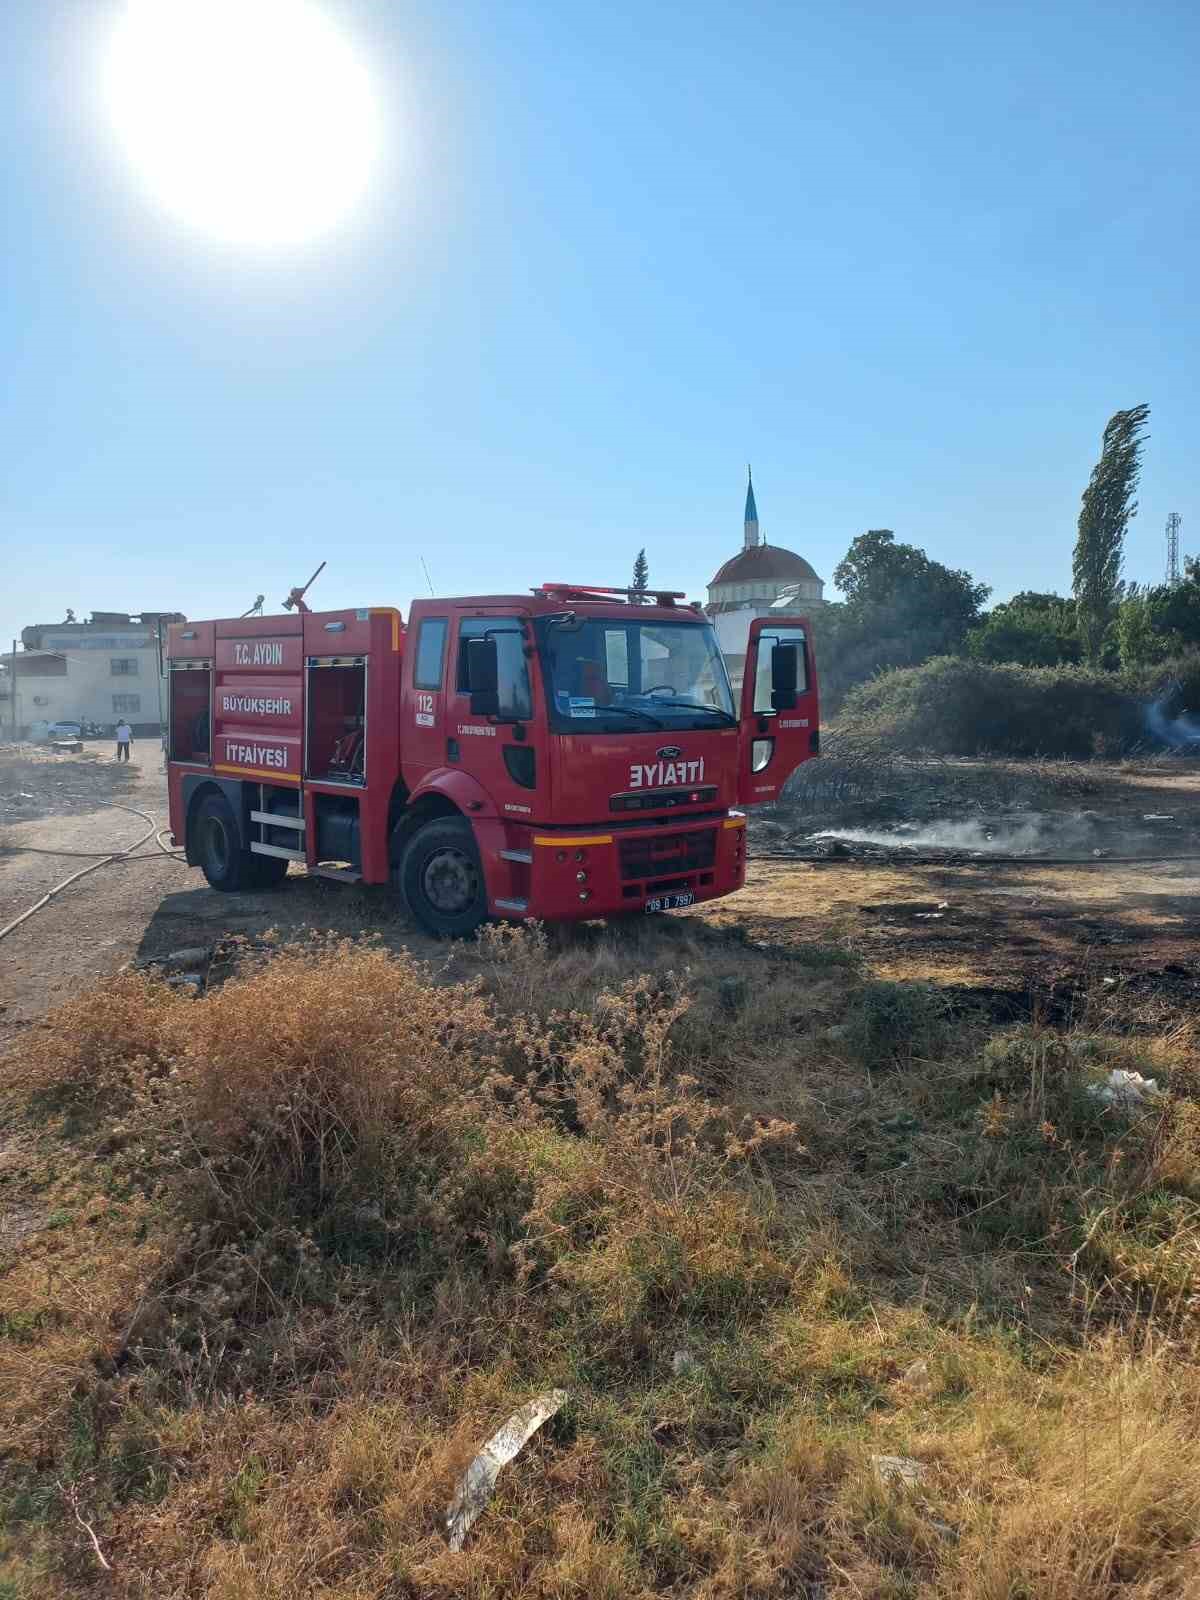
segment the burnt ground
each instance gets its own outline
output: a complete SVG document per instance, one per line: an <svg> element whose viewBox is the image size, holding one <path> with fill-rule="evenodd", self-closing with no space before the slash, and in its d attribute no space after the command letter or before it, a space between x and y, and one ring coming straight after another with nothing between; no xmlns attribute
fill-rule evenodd
<svg viewBox="0 0 1200 1600"><path fill-rule="evenodd" d="M1114 1006L1184 1015L1200 1001L1200 772L1174 768L977 762L891 770L878 795L837 794L773 809L752 822L749 876L744 892L690 913L718 932L780 948L830 940L851 946L883 978L928 980L986 1003L999 1021L1031 1013L1066 1021L1090 994L1109 995ZM53 1006L130 961L156 960L180 948L201 946L221 959L233 942L295 936L313 930L349 935L377 933L386 943L436 957L439 949L410 922L387 889L357 890L292 874L278 891L229 897L209 890L199 872L147 845L144 859L101 869L67 890L0 944L0 1049ZM106 741L77 756L0 751L0 927L87 860L25 851L122 849L135 841L148 825L114 805L131 805L166 825L166 788L157 747L136 747L129 769L115 765ZM965 850L849 844L837 855L808 837L828 827L874 833L972 821L989 850L998 838L1028 842L1030 835L995 829L1015 817L1055 844L1068 837L1081 858L1067 865L1044 866L1024 855L982 862ZM1176 857L1127 863L1113 858L1136 851Z"/></svg>
<svg viewBox="0 0 1200 1600"><path fill-rule="evenodd" d="M748 883L743 895L713 907L707 917L719 925L738 922L753 936L773 945L826 938L849 944L883 977L929 980L989 1000L997 1016L1034 1013L1056 1021L1078 1009L1083 995L1107 991L1115 1005L1158 1001L1169 1010L1190 1011L1200 1000L1200 770L1164 764L1122 769L1108 764L937 763L927 792L915 765L884 786L890 793L778 807L752 822ZM812 837L828 831L869 835L869 841ZM1034 858L1041 855L1078 858L1049 866ZM949 834L957 843L943 847L932 841Z"/></svg>

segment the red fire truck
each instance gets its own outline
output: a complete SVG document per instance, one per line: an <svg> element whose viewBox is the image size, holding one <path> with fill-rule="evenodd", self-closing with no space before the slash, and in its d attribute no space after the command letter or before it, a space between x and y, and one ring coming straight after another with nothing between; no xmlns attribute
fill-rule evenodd
<svg viewBox="0 0 1200 1600"><path fill-rule="evenodd" d="M488 918L572 920L678 908L732 892L745 882L745 817L736 807L774 800L794 767L818 753L818 703L809 627L800 617L752 623L739 713L711 622L678 594L546 584L529 594L418 601L405 621L393 607L367 608L173 624L168 641L170 826L215 889L234 891L275 885L293 861L326 878L395 886L424 927L444 937L469 933Z"/></svg>

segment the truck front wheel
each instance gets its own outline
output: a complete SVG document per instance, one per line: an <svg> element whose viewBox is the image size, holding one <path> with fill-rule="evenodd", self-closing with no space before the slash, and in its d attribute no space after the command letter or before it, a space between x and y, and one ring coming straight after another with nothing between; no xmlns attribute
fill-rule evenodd
<svg viewBox="0 0 1200 1600"><path fill-rule="evenodd" d="M424 824L409 841L400 864L400 881L403 895L414 917L433 935L445 938L462 938L476 931L488 917L484 877L472 828L463 818L441 817Z"/></svg>

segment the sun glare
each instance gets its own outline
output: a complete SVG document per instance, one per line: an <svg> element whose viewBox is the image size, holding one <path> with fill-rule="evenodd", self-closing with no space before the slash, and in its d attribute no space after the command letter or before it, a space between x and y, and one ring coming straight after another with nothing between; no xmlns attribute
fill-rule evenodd
<svg viewBox="0 0 1200 1600"><path fill-rule="evenodd" d="M231 243L262 247L298 244L336 228L360 206L379 158L382 140L380 107L370 75L350 44L315 0L125 0L106 44L102 85L107 112L122 148L142 184L154 200L188 226Z"/></svg>

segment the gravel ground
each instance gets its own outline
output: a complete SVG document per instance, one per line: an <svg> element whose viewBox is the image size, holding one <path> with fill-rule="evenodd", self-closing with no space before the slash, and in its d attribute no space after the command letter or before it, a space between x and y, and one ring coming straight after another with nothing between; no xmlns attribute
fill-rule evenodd
<svg viewBox="0 0 1200 1600"><path fill-rule="evenodd" d="M281 887L264 894L224 895L209 889L200 871L161 853L151 839L139 854L145 858L103 867L69 887L0 943L0 1052L46 1012L130 961L155 959L187 946L213 949L233 934L253 938L273 929L285 938L315 930L353 935L368 931L427 956L438 948L411 924L388 889L353 889L292 873ZM156 745L135 745L131 762L117 765L108 740L88 744L83 755L51 755L30 746L0 748L0 927L5 925L88 860L33 851L80 851L104 853L134 845L149 824L118 806L131 805L165 828L168 820L166 780Z"/></svg>
<svg viewBox="0 0 1200 1600"><path fill-rule="evenodd" d="M126 849L146 832L148 824L118 805L132 805L165 827L167 819L166 783L155 749L140 760L117 766L106 743L88 748L88 757L0 756L0 924L5 925L88 860L29 851L103 852ZM168 858L149 840L150 857L102 868L69 888L0 943L0 1047L49 1008L71 997L79 988L116 969L137 951L154 908L165 895L189 882L194 875L182 861Z"/></svg>

